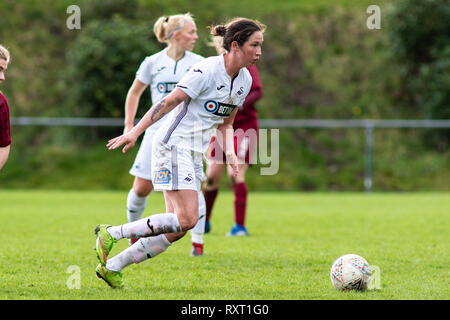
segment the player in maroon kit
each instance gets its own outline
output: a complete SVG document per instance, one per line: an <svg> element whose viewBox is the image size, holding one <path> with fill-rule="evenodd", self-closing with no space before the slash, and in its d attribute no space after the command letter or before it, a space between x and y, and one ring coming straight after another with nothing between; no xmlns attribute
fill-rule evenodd
<svg viewBox="0 0 450 320"><path fill-rule="evenodd" d="M249 69L253 82L249 93L242 107L237 113L234 120L233 127L235 131L234 145L239 164L239 173L235 178L232 173L232 169L228 166L228 174L234 195L234 201L235 225L227 235L230 236L247 236L248 232L245 226L246 209L248 192L247 186L245 180L245 174L250 164L254 163L253 158L257 143L258 121L255 104L263 95L262 86L256 65L247 68ZM226 164L225 156L214 136L211 141L208 158L208 164L206 172L207 178L206 184L204 188L204 193L206 204L206 212L205 233L209 232L211 227L210 219L212 210L219 188L219 183ZM216 48L220 52L221 45L214 40Z"/></svg>
<svg viewBox="0 0 450 320"><path fill-rule="evenodd" d="M10 125L9 106L6 98L0 90L0 170L7 160L9 155L11 141L10 130ZM8 66L10 59L10 55L7 49L0 45L0 83L5 80L5 72Z"/></svg>

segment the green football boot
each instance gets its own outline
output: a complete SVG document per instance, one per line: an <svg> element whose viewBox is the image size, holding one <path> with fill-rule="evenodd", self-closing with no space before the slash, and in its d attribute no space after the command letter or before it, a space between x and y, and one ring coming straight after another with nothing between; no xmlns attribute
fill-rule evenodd
<svg viewBox="0 0 450 320"><path fill-rule="evenodd" d="M104 224L100 225L98 225L95 229L95 233L97 237L96 241L96 245L95 248L98 259L103 266L105 266L107 261L107 258L116 241L108 232L106 229L111 226Z"/></svg>
<svg viewBox="0 0 450 320"><path fill-rule="evenodd" d="M109 270L101 264L98 264L97 268L96 269L96 274L98 278L105 281L111 288L118 289L123 288L124 286L121 272L113 271Z"/></svg>

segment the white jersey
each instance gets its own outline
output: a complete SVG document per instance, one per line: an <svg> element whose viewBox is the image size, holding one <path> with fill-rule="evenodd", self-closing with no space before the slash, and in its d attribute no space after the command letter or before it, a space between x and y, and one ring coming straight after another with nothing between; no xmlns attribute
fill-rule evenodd
<svg viewBox="0 0 450 320"><path fill-rule="evenodd" d="M180 60L175 61L167 55L167 48L159 52L146 58L141 64L136 74L136 78L143 83L149 85L151 93L152 105L156 104L166 96L174 89L176 84L188 71L194 64L203 59L202 56L186 51L184 56ZM143 179L152 180L151 172L152 160L152 141L158 128L162 126L163 122L168 118L165 116L147 129L143 138L135 160L131 169L130 174Z"/></svg>
<svg viewBox="0 0 450 320"><path fill-rule="evenodd" d="M252 80L250 73L246 68L242 68L232 80L227 73L224 62L224 55L206 58L195 64L183 78L178 82L177 87L184 91L190 98L170 112L167 119L156 133L155 139L165 144L176 146L205 154L217 126L223 122L224 118L228 117L236 107L241 107L251 88Z"/></svg>
<svg viewBox="0 0 450 320"><path fill-rule="evenodd" d="M165 49L144 59L136 73L136 78L143 83L149 85L151 94L152 104L153 105L160 101L166 96L175 88L177 83L190 69L196 63L204 59L203 57L189 51L186 51L184 56L180 59L176 61L167 55L167 47ZM153 131L160 127L163 121L167 117L164 117L149 128Z"/></svg>

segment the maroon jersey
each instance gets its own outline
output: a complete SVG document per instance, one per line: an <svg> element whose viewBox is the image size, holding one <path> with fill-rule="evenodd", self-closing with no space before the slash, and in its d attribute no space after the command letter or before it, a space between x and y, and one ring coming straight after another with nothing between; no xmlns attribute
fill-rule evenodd
<svg viewBox="0 0 450 320"><path fill-rule="evenodd" d="M247 68L249 71L252 78L252 85L249 94L248 94L242 107L238 111L234 119L233 128L236 129L240 128L246 130L252 128L257 130L258 126L257 119L257 112L255 106L256 101L260 99L263 95L262 86L256 65Z"/></svg>
<svg viewBox="0 0 450 320"><path fill-rule="evenodd" d="M11 144L10 127L10 121L9 106L5 96L0 92L0 147L6 147L10 145Z"/></svg>

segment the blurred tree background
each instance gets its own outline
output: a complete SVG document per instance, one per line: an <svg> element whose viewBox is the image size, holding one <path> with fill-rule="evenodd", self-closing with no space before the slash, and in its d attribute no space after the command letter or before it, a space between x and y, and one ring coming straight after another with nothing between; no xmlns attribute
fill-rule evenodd
<svg viewBox="0 0 450 320"><path fill-rule="evenodd" d="M259 68L264 88L264 98L257 104L260 118L299 119L450 119L450 2L440 0L405 0L393 1L345 0L333 2L322 0L285 0L276 2L265 0L194 1L170 0L159 2L148 0L134 0L32 1L1 0L0 5L0 43L8 47L12 55L6 82L0 87L10 102L12 117L28 116L45 117L123 117L125 97L141 60L165 47L156 41L152 31L153 24L159 16L189 12L195 17L200 38L194 51L204 56L215 55L214 49L208 46L209 38L207 26L240 15L260 20L268 26ZM108 138L121 132L123 128L108 128L28 127L16 126L12 128L13 142L10 159L0 174L0 188L20 188L129 189L133 179L128 173L138 147L125 154L106 151L105 144ZM248 171L249 187L254 190L304 190L319 191L334 190L359 191L364 189L364 133L362 129L302 129L280 129L280 169L276 176L261 176L259 163ZM374 139L373 190L450 190L450 130L398 129L376 129ZM81 30L70 30L66 27L67 7L74 4L81 8ZM381 29L369 30L365 24L370 14L366 10L373 3L381 8ZM148 90L141 100L138 116L142 116L150 105ZM227 181L223 179L223 187L227 187Z"/></svg>

